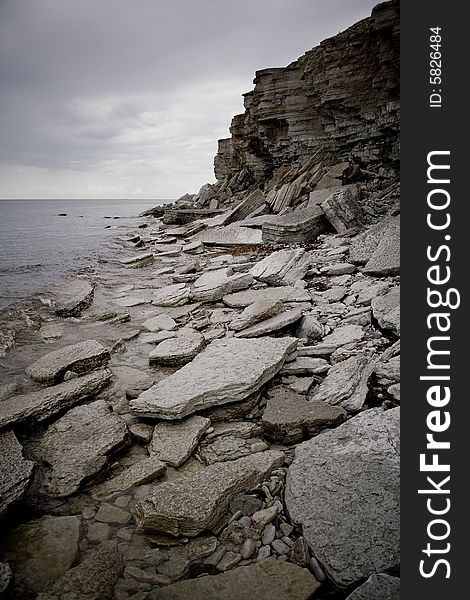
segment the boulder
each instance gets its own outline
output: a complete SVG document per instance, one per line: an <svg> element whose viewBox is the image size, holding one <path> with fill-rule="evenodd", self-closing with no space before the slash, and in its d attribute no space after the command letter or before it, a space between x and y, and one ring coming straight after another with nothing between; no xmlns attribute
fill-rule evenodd
<svg viewBox="0 0 470 600"><path fill-rule="evenodd" d="M180 419L199 410L228 403L238 402L247 398L257 391L279 371L289 353L293 351L296 345L296 340L290 337L278 338L265 337L260 340L256 339L247 340L235 338L227 338L214 341L190 363L159 382L130 403L131 414L163 419Z"/></svg>
<svg viewBox="0 0 470 600"><path fill-rule="evenodd" d="M55 386L43 389L23 395L13 396L0 403L0 430L10 425L33 420L37 422L41 422L55 415L72 407L79 402L96 394L110 382L113 373L108 369L103 369L59 384Z"/></svg>
<svg viewBox="0 0 470 600"><path fill-rule="evenodd" d="M229 324L229 328L236 331L240 331L257 323L280 313L283 309L283 303L277 300L267 300L265 301L261 300L253 303L245 308L242 313L233 319Z"/></svg>
<svg viewBox="0 0 470 600"><path fill-rule="evenodd" d="M129 437L125 422L116 414L111 412L104 401L98 400L90 404L73 408L56 422L49 426L46 431L31 439L28 445L30 451L36 459L48 466L48 471L42 482L42 490L52 497L65 497L74 493L85 483L100 473L108 465L108 456L125 445Z"/></svg>
<svg viewBox="0 0 470 600"><path fill-rule="evenodd" d="M290 244L310 242L315 240L327 227L327 222L323 210L316 206L278 215L276 219L271 219L262 226L262 239L264 243L271 244Z"/></svg>
<svg viewBox="0 0 470 600"><path fill-rule="evenodd" d="M399 233L400 219L397 215L396 217L389 217L372 226L354 238L350 246L349 253L349 258L351 262L361 265L365 265L372 257L380 245L384 244L372 263L372 267L380 257L385 258L383 252L390 241L391 252L389 268L394 264L398 267L397 274L399 270L399 250L396 246L399 239ZM389 242L386 241L390 238Z"/></svg>
<svg viewBox="0 0 470 600"><path fill-rule="evenodd" d="M194 282L194 286L191 292L191 297L194 301L215 302L221 299L226 295L241 290L243 290L251 286L254 280L252 276L248 273L238 273L230 276L227 269L217 269L219 270L208 271L202 275Z"/></svg>
<svg viewBox="0 0 470 600"><path fill-rule="evenodd" d="M237 206L227 213L223 220L222 225L226 226L237 221L241 221L246 218L255 210L264 206L265 206L265 194L259 189L257 189L248 194L246 198L240 202Z"/></svg>
<svg viewBox="0 0 470 600"><path fill-rule="evenodd" d="M298 325L296 332L297 337L317 340L322 338L324 331L323 325L321 325L317 319L312 315L307 314L303 316Z"/></svg>
<svg viewBox="0 0 470 600"><path fill-rule="evenodd" d="M134 513L138 525L146 530L178 536L195 536L204 531L209 531L215 527L228 509L231 501L236 495L247 491L265 479L272 469L283 464L284 454L278 451L265 451L233 461L215 463L198 472L161 484L145 498L137 503Z"/></svg>
<svg viewBox="0 0 470 600"><path fill-rule="evenodd" d="M346 186L333 193L321 203L321 207L330 223L331 223L338 233L342 233L354 227L358 227L362 225L364 219L364 215L361 207L357 200L358 192L356 186Z"/></svg>
<svg viewBox="0 0 470 600"><path fill-rule="evenodd" d="M379 277L397 275L400 273L400 221L399 217L395 217L389 221L383 231L381 240L364 267L363 272L366 274Z"/></svg>
<svg viewBox="0 0 470 600"><path fill-rule="evenodd" d="M55 296L56 307L55 311L58 316L65 317L79 317L83 310L87 308L92 304L94 295L94 285L88 281L76 279L78 280L68 281L60 286L60 290Z"/></svg>
<svg viewBox="0 0 470 600"><path fill-rule="evenodd" d="M310 398L312 400L323 401L333 405L338 405L350 412L356 412L360 410L365 402L368 391L368 380L374 369L375 362L369 360L361 355L357 355L349 358L332 366L323 382L314 391Z"/></svg>
<svg viewBox="0 0 470 600"><path fill-rule="evenodd" d="M190 295L190 290L185 283L178 283L161 288L154 291L153 296L152 304L156 306L166 306L170 307L177 306L181 306L188 303Z"/></svg>
<svg viewBox="0 0 470 600"><path fill-rule="evenodd" d="M294 524L302 526L303 534L315 557L322 566L335 586L344 591L358 585L372 574L398 568L400 554L399 531L400 472L399 455L399 408L389 410L371 409L363 412L335 429L326 431L297 447L294 461L288 470L285 499L287 508Z"/></svg>
<svg viewBox="0 0 470 600"><path fill-rule="evenodd" d="M232 308L243 308L259 301L303 302L311 302L311 297L308 291L304 289L287 286L282 286L278 287L273 287L262 289L250 290L229 294L223 297L224 304Z"/></svg>
<svg viewBox="0 0 470 600"><path fill-rule="evenodd" d="M178 366L186 364L194 358L203 348L205 344L204 336L195 330L188 328L184 328L180 330L175 338L165 340L158 344L156 348L149 353L149 362L169 366Z"/></svg>
<svg viewBox="0 0 470 600"><path fill-rule="evenodd" d="M23 458L22 447L17 440L13 431L0 432L0 517L5 512L8 507L19 499L25 492L33 472L34 463Z"/></svg>
<svg viewBox="0 0 470 600"><path fill-rule="evenodd" d="M308 570L286 562L270 558L259 563L241 567L218 575L206 576L180 582L149 592L148 600L214 600L219 600L224 597L230 600L271 600L276 597L285 600L308 600L320 585Z"/></svg>
<svg viewBox="0 0 470 600"><path fill-rule="evenodd" d="M346 411L340 407L332 406L326 402L318 401L307 401L304 396L296 393L284 387L279 387L272 390L269 394L267 404L262 417L262 425L265 436L282 444L293 444L314 436L324 429L340 425L346 418Z"/></svg>
<svg viewBox="0 0 470 600"><path fill-rule="evenodd" d="M302 315L302 311L299 309L294 309L287 311L285 311L249 327L235 333L235 336L239 338L253 338L266 335L283 329L295 323L301 319Z"/></svg>
<svg viewBox="0 0 470 600"><path fill-rule="evenodd" d="M93 488L92 494L94 498L102 500L108 499L133 487L145 484L163 475L166 470L166 465L155 457L151 456L140 461L124 469L120 474L109 480Z"/></svg>
<svg viewBox="0 0 470 600"><path fill-rule="evenodd" d="M299 262L305 255L305 251L302 247L297 249L289 250L282 249L269 255L259 262L250 270L250 274L257 280L273 285L284 285L288 283L294 284L297 279L301 279L308 270L310 261L304 261L304 273L298 273L296 278L289 277L291 271L295 268L296 272Z"/></svg>
<svg viewBox="0 0 470 600"><path fill-rule="evenodd" d="M105 366L108 362L110 358L109 350L95 340L88 340L74 345L68 346L51 352L43 356L33 364L27 367L26 372L37 382L50 384L61 380L67 371L72 371L78 374L86 373L95 369Z"/></svg>
<svg viewBox="0 0 470 600"><path fill-rule="evenodd" d="M378 573L370 576L365 583L358 587L348 596L346 600L400 600L400 579L383 573Z"/></svg>
<svg viewBox="0 0 470 600"><path fill-rule="evenodd" d="M112 600L114 596L114 587L123 569L123 560L119 551L113 547L110 542L105 542L87 555L79 565L71 569L43 592L38 595L37 600Z"/></svg>
<svg viewBox="0 0 470 600"><path fill-rule="evenodd" d="M179 467L188 459L196 448L200 439L210 426L211 420L200 416L192 416L187 419L176 423L172 423L160 422L155 426L151 443L149 447L150 455L174 467Z"/></svg>
<svg viewBox="0 0 470 600"><path fill-rule="evenodd" d="M373 299L371 305L374 318L376 319L380 328L385 331L400 336L400 286L395 286L386 293L378 297Z"/></svg>
<svg viewBox="0 0 470 600"><path fill-rule="evenodd" d="M13 570L17 591L22 590L23 592L38 593L67 572L72 566L78 556L78 546L80 538L80 518L76 516L45 516L39 519L17 526L10 530L2 540L2 550L3 554Z"/></svg>

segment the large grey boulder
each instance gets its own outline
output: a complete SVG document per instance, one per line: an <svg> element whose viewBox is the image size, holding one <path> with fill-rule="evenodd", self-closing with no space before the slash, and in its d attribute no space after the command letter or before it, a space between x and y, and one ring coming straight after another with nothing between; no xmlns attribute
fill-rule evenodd
<svg viewBox="0 0 470 600"><path fill-rule="evenodd" d="M348 596L346 600L400 600L400 579L384 573L378 573L370 576L365 583L357 588Z"/></svg>
<svg viewBox="0 0 470 600"><path fill-rule="evenodd" d="M8 507L19 499L25 492L33 472L34 463L28 460L23 457L22 448L13 431L0 432L0 516L5 512Z"/></svg>
<svg viewBox="0 0 470 600"><path fill-rule="evenodd" d="M149 600L220 600L224 597L228 600L270 600L277 598L284 600L308 600L320 585L308 570L293 564L270 558L259 563L242 567L214 576L206 576L180 582L149 592Z"/></svg>
<svg viewBox="0 0 470 600"><path fill-rule="evenodd" d="M335 429L326 431L297 447L295 459L288 472L286 486L286 505L293 522L302 526L303 534L313 553L335 586L344 591L356 586L372 574L396 568L399 563L400 552L399 533L400 470L399 451L399 408L384 411L380 409L367 410Z"/></svg>
<svg viewBox="0 0 470 600"><path fill-rule="evenodd" d="M90 404L73 408L56 422L49 426L47 430L31 440L28 445L32 453L37 459L47 465L49 469L42 483L42 489L51 496L64 497L75 493L81 485L100 473L108 465L108 456L126 444L129 436L125 422L116 414L111 412L104 401L98 400Z"/></svg>
<svg viewBox="0 0 470 600"><path fill-rule="evenodd" d="M200 276L194 283L194 286L191 292L191 297L194 301L215 302L221 299L226 295L250 287L254 280L252 276L248 273L243 273L229 274L227 269L220 269L209 271Z"/></svg>
<svg viewBox="0 0 470 600"><path fill-rule="evenodd" d="M121 553L109 543L104 543L97 550L93 550L79 565L71 569L43 592L38 595L37 600L112 600L114 596L114 586L123 569L123 561Z"/></svg>
<svg viewBox="0 0 470 600"><path fill-rule="evenodd" d="M339 189L331 194L321 203L321 207L326 215L327 219L331 223L338 233L343 233L351 228L361 226L363 222L364 216L362 209L357 200L358 194L356 186L348 186Z"/></svg>
<svg viewBox="0 0 470 600"><path fill-rule="evenodd" d="M110 382L113 373L108 369L103 369L60 384L23 395L13 396L4 401L0 402L0 429L12 424L17 424L27 421L34 420L40 423L56 414L72 407L79 402L96 394Z"/></svg>
<svg viewBox="0 0 470 600"><path fill-rule="evenodd" d="M76 317L80 315L83 310L87 308L92 304L94 295L94 285L87 281L78 279L71 281L67 281L60 286L60 290L55 296L56 307L55 311L58 316L65 317Z"/></svg>
<svg viewBox="0 0 470 600"><path fill-rule="evenodd" d="M350 261L356 264L367 265L366 272L376 275L380 272L384 275L391 275L399 273L400 261L399 245L400 227L400 218L398 216L386 218L374 225L353 239L349 252L349 257Z"/></svg>
<svg viewBox="0 0 470 600"><path fill-rule="evenodd" d="M26 372L37 382L50 384L61 380L67 371L71 371L81 374L105 366L108 362L110 358L109 350L95 340L87 340L77 344L69 346L47 353L34 363L27 367Z"/></svg>
<svg viewBox="0 0 470 600"><path fill-rule="evenodd" d="M13 570L17 592L38 593L67 572L72 566L78 556L78 546L80 538L80 518L76 516L45 516L39 519L17 526L7 532L2 540L2 553Z"/></svg>
<svg viewBox="0 0 470 600"><path fill-rule="evenodd" d="M287 286L282 286L278 287L272 287L264 289L248 290L226 295L223 298L223 303L232 308L243 308L259 301L303 302L311 302L311 297L308 291L304 289Z"/></svg>
<svg viewBox="0 0 470 600"><path fill-rule="evenodd" d="M346 411L340 407L332 406L326 402L306 400L304 396L284 387L277 387L269 393L266 407L262 417L262 425L265 436L278 442L288 444L292 444L314 436L324 429L340 425L346 419Z"/></svg>
<svg viewBox="0 0 470 600"><path fill-rule="evenodd" d="M286 358L295 348L297 340L289 337L279 338L265 337L261 339L249 339L227 338L214 341L190 363L157 383L130 402L130 410L132 414L162 419L180 419L199 410L228 403L239 402L257 391L280 370Z"/></svg>
<svg viewBox="0 0 470 600"><path fill-rule="evenodd" d="M304 262L304 268L303 273L297 273L297 269L299 262L305 255L305 251L302 247L297 249L287 250L283 249L272 253L263 259L251 268L250 273L257 280L273 285L284 285L288 283L294 284L296 280L289 276L291 271L295 268L297 275L297 279L301 279L308 269L310 261Z"/></svg>
<svg viewBox="0 0 470 600"><path fill-rule="evenodd" d="M277 451L266 451L232 461L215 463L196 473L163 483L155 488L146 498L137 503L134 513L138 525L146 530L178 536L195 536L204 531L210 530L216 526L227 510L232 499L238 494L248 491L262 481L276 467L284 462L284 453Z"/></svg>
<svg viewBox="0 0 470 600"><path fill-rule="evenodd" d="M394 335L400 336L400 286L395 286L386 293L373 299L371 304L373 316L377 321L381 329L396 334Z"/></svg>

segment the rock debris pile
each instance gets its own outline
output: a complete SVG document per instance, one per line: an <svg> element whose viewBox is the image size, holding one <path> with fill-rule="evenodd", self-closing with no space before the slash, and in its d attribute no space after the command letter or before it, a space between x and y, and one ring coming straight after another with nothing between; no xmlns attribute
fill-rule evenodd
<svg viewBox="0 0 470 600"><path fill-rule="evenodd" d="M247 112L233 121L231 139L220 141L216 165L217 184L204 186L196 196L187 195L175 205L143 216L146 227L130 232L122 241L128 257L119 260L120 277L95 281L76 280L55 296L53 317L38 325L35 344L11 346L4 359L21 366L21 372L0 387L0 598L125 600L204 599L399 599L399 430L400 372L398 121L397 2L377 6L370 17L307 53L287 68L257 72L255 90L245 97Z"/></svg>

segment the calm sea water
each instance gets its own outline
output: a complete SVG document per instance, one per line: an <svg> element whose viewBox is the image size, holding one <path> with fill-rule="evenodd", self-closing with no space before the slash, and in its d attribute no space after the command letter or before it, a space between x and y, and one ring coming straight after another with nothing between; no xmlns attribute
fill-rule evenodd
<svg viewBox="0 0 470 600"><path fill-rule="evenodd" d="M131 226L136 226L144 220L137 218L140 213L154 206L168 202L167 200L0 200L0 309L17 300L42 292L67 274L97 269L99 264L111 260L119 251L120 247L117 241L120 235L125 235ZM63 212L68 216L58 216Z"/></svg>

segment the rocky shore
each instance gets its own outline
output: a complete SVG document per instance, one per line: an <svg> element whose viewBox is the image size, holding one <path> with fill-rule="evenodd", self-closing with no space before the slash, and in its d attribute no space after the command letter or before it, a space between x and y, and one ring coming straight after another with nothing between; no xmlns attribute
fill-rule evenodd
<svg viewBox="0 0 470 600"><path fill-rule="evenodd" d="M29 308L2 316L12 332L1 361L4 373L0 387L0 597L48 600L309 599L385 600L399 598L399 531L400 277L398 148L398 5L393 1L375 7L372 16L322 44L285 69L267 70L256 75L254 92L246 95L246 114L234 119L231 139L221 141L215 163L217 181L167 207L155 207L121 240L127 255L117 263L114 276L77 277L50 293L47 304L32 300Z"/></svg>

